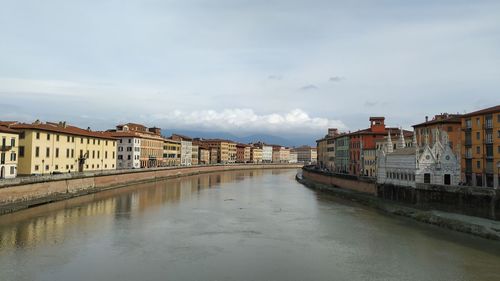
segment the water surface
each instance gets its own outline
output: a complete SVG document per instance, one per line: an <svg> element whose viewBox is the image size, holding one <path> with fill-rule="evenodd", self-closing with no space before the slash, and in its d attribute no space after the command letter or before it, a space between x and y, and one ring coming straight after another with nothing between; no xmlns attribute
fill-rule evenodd
<svg viewBox="0 0 500 281"><path fill-rule="evenodd" d="M295 182L295 170L268 170L264 171L240 171L217 173L137 185L41 206L0 217L0 280L187 280L402 280L500 280L500 243L417 223L403 218L385 215L366 207L310 190Z"/></svg>

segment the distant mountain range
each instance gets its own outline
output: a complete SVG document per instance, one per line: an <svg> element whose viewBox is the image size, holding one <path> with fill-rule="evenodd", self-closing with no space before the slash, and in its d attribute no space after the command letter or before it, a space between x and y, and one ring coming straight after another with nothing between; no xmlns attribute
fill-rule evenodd
<svg viewBox="0 0 500 281"><path fill-rule="evenodd" d="M313 137L296 137L292 138L280 137L272 135L266 134L254 134L246 136L237 136L233 134L225 132L217 131L199 131L195 130L175 129L162 129L162 134L165 136L169 136L174 133L184 135L195 138L195 137L204 138L215 138L226 139L242 143L250 143L255 142L262 141L269 144L277 144L292 147L303 145L315 145L315 141Z"/></svg>

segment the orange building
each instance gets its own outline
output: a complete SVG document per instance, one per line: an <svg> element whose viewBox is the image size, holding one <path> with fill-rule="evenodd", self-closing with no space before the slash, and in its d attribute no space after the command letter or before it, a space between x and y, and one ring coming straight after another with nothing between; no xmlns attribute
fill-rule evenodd
<svg viewBox="0 0 500 281"><path fill-rule="evenodd" d="M419 147L423 147L425 143L426 136L428 136L429 143L434 143L435 131L447 133L450 146L457 157L460 158L461 152L461 115L455 114L441 113L443 114L436 115L432 120L428 120L428 117L425 118L426 121L422 123L413 126L414 130L416 134L416 139Z"/></svg>
<svg viewBox="0 0 500 281"><path fill-rule="evenodd" d="M251 154L251 146L249 145L238 143L236 146L236 162L239 163L246 163L250 162Z"/></svg>
<svg viewBox="0 0 500 281"><path fill-rule="evenodd" d="M500 176L500 105L493 107L469 113L461 116L462 138L462 155L461 159L462 179L467 185L495 188L499 188Z"/></svg>
<svg viewBox="0 0 500 281"><path fill-rule="evenodd" d="M384 139L390 132L391 136L395 138L399 136L400 132L400 129L396 127L386 127L385 122L385 117L370 117L370 128L365 129L354 132L348 134L349 138L349 157L350 161L349 166L349 174L359 176L368 176L373 177L376 172L371 169L365 169L364 153L368 152L372 153L376 148L376 142ZM412 138L413 132L404 130L404 139Z"/></svg>

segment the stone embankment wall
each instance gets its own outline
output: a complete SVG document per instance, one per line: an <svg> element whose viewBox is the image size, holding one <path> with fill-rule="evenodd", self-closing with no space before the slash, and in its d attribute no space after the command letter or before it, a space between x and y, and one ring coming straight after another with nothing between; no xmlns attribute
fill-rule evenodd
<svg viewBox="0 0 500 281"><path fill-rule="evenodd" d="M222 165L167 168L150 170L123 170L100 173L71 174L23 178L13 181L2 182L0 189L0 215L33 206L66 199L78 196L97 192L108 189L138 183L171 178L214 172L237 170L258 169L302 168L302 165L294 164L237 164L235 165Z"/></svg>
<svg viewBox="0 0 500 281"><path fill-rule="evenodd" d="M435 210L460 214L496 220L500 220L500 190L488 188L461 186L444 186L421 184L417 184L416 188L400 186L377 184L373 181L365 179L359 179L354 176L335 174L323 172L309 166L303 168L303 177L308 180L328 186L341 188L375 196L386 201L391 201L424 210Z"/></svg>
<svg viewBox="0 0 500 281"><path fill-rule="evenodd" d="M331 186L338 187L355 191L369 194L373 195L377 195L377 186L374 181L366 180L360 180L354 177L348 175L344 175L327 173L309 168L304 166L302 173L304 178L312 181Z"/></svg>

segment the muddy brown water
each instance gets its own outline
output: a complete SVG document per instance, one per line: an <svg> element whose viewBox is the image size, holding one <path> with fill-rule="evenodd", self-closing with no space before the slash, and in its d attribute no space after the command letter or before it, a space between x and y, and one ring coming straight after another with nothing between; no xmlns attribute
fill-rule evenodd
<svg viewBox="0 0 500 281"><path fill-rule="evenodd" d="M500 243L422 224L403 218L386 215L369 208L308 189L293 180L297 171L288 169L222 172L136 185L37 207L0 217L0 280L188 280L301 280L500 280Z"/></svg>

